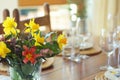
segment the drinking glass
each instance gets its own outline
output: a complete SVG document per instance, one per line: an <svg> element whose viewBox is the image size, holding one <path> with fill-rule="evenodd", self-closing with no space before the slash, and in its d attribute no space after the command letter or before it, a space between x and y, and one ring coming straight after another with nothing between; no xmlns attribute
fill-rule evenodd
<svg viewBox="0 0 120 80"><path fill-rule="evenodd" d="M103 52L106 53L108 58L107 57L108 60L107 65L103 66L100 67L101 70L106 70L113 69L113 68L110 64L110 57L112 53L113 55L114 51L113 38L113 31L112 33L109 29L105 29L105 28L101 30L100 41L100 46Z"/></svg>
<svg viewBox="0 0 120 80"><path fill-rule="evenodd" d="M67 44L68 45L64 46L63 53L63 57L64 59L68 59L72 61L79 62L82 60L76 56L78 55L76 54L79 54L79 47L78 43L79 45L78 41L79 41L75 34L75 28L72 28L72 29L68 31L64 31L65 36L66 34L67 40Z"/></svg>
<svg viewBox="0 0 120 80"><path fill-rule="evenodd" d="M88 30L90 27L90 25L88 25L88 20L86 19L82 19L79 17L78 16L76 23L76 36L79 37L79 42L80 46L79 44L80 48L80 49L85 50L86 48L86 47L90 46L86 44L94 45L93 44L92 40L93 42L93 37L89 30Z"/></svg>
<svg viewBox="0 0 120 80"><path fill-rule="evenodd" d="M81 50L85 50L93 47L93 37L91 33L90 33L88 29L90 26L89 24L88 26L88 22L87 18L80 19L82 18L78 17L76 21L76 28L75 26L76 30L76 36L78 37L79 43L78 42L79 46L80 51ZM82 59L86 59L90 57L87 55L83 55L80 54L76 56L81 58Z"/></svg>
<svg viewBox="0 0 120 80"><path fill-rule="evenodd" d="M115 23L115 27L113 35L114 41L115 49L118 49L118 55L117 53L118 62L117 67L120 68L120 16L118 15L116 16L115 17L115 21L114 19Z"/></svg>

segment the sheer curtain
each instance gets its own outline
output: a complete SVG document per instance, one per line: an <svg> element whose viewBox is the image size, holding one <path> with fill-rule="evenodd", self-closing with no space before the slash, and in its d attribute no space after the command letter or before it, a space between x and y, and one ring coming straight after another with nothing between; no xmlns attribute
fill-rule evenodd
<svg viewBox="0 0 120 80"><path fill-rule="evenodd" d="M117 26L120 26L120 0L117 0L117 10L116 8L117 14Z"/></svg>
<svg viewBox="0 0 120 80"><path fill-rule="evenodd" d="M118 15L118 12L120 15L120 9L117 8L120 7L120 5L117 4L120 2L120 0L91 0L93 1L90 0L87 1L89 2L90 1L91 3L91 5L88 5L88 6L89 9L90 8L90 10L88 9L88 14L88 18L90 22L90 26L89 29L92 33L93 34L96 36L99 36L100 34L101 27L102 28L107 26L107 19L108 15L110 15L114 16ZM93 6L91 7L89 7L89 6Z"/></svg>

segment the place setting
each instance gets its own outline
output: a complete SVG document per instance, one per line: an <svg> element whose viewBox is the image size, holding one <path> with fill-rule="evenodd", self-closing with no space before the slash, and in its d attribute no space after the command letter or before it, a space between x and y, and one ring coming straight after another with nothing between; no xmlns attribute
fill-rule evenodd
<svg viewBox="0 0 120 80"><path fill-rule="evenodd" d="M86 46L88 46L80 49L80 54L83 55L91 55L89 56L94 55L101 53L101 51L102 51L100 47L96 45L94 45L91 43L86 43Z"/></svg>
<svg viewBox="0 0 120 80"><path fill-rule="evenodd" d="M68 33L67 32L67 37L68 41L66 45L67 46L64 46L62 53L59 54L59 56L63 56L64 59L66 59L77 62L81 62L81 61L86 59L90 57L91 56L96 55L100 53L101 53L102 50L101 49L99 46L95 45L93 41L92 42L92 37L90 36L93 36L89 34L87 35L81 35L83 34L79 35L74 35L76 34L72 31L74 30L71 31L74 33L70 33L68 37Z"/></svg>
<svg viewBox="0 0 120 80"><path fill-rule="evenodd" d="M101 71L96 74L94 79L97 80L120 80L120 68L116 68L114 69L113 69L105 71Z"/></svg>
<svg viewBox="0 0 120 80"><path fill-rule="evenodd" d="M110 29L104 29L104 27L101 31L100 42L100 46L102 50L107 56L107 65L102 66L101 65L99 69L103 71L100 71L100 72L96 74L95 79L96 80L120 80L120 55L119 51L120 52L119 37L120 27L117 27L117 29L116 27L112 33ZM117 55L116 58L116 62L114 62L118 65L116 66L112 66L111 63L111 57L115 57L114 55L116 54Z"/></svg>

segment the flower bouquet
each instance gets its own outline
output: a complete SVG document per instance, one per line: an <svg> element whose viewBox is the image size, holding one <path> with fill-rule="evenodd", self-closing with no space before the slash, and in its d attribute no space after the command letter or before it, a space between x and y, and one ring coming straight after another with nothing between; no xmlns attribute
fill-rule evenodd
<svg viewBox="0 0 120 80"><path fill-rule="evenodd" d="M10 67L10 75L12 79L13 80L39 80L38 76L40 76L39 71L40 73L39 69L42 62L42 59L46 60L46 58L52 57L58 54L62 51L62 47L66 44L67 39L65 38L64 34L60 34L59 36L56 32L50 32L47 34L43 34L39 29L40 25L36 23L35 24L34 19L31 19L29 23L25 23L25 27L24 30L20 31L22 30L17 29L17 24L14 20L14 18L7 17L5 21L3 23L3 27L4 33L0 39L0 55L1 61L3 61L7 63ZM51 39L51 41L46 40L50 37Z"/></svg>

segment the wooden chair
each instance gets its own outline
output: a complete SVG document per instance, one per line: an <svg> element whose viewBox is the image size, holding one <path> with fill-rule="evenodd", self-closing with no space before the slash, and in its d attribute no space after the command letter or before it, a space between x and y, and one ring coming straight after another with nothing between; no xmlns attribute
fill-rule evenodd
<svg viewBox="0 0 120 80"><path fill-rule="evenodd" d="M50 16L50 11L49 4L48 3L44 3L43 8L44 6L44 16L40 17L36 17L34 18L36 23L40 25L41 26L45 26L46 27L46 31L44 32L50 32L51 30ZM18 25L17 26L18 29L23 30L25 26L24 24L27 23L29 23L30 19L28 19L20 21L20 17L19 10L18 9L14 9L13 12L13 17L14 17L16 22L17 22ZM3 20L7 19L5 18L9 16L10 16L9 10L7 9L6 8L3 12ZM1 24L0 22L0 34L4 33L3 32L2 22Z"/></svg>

